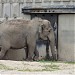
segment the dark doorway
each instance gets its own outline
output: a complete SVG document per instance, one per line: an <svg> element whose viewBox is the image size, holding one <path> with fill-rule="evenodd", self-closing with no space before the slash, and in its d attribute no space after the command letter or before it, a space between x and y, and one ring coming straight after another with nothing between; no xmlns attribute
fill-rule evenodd
<svg viewBox="0 0 75 75"><path fill-rule="evenodd" d="M56 14L50 14L46 13L48 14L44 13L43 14L41 13L35 13L37 14L34 13L32 14L31 15L31 19L35 17L39 17L43 19L46 19L50 21L54 31L55 35L55 44L57 49L58 47L58 41L57 37L58 33L58 15Z"/></svg>

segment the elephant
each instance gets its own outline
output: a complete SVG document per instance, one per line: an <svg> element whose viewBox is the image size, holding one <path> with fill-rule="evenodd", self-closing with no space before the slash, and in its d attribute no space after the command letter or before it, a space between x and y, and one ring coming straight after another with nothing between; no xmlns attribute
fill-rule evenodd
<svg viewBox="0 0 75 75"><path fill-rule="evenodd" d="M39 38L44 39L42 40L47 40L48 37L50 41L51 52L52 52L53 59L55 59L55 49L54 47L55 43L54 38L55 40L54 36L53 27L52 29L51 25L50 21L49 21L45 19L38 18L34 18L31 20L17 19L10 20L3 22L0 26L0 43L1 49L0 54L0 58L1 60L9 49L19 49L24 48L29 51L28 52L27 60L32 61L34 59L36 60L37 54L38 56L36 48L36 42L38 39ZM34 55L34 51L36 55L35 57L32 55Z"/></svg>

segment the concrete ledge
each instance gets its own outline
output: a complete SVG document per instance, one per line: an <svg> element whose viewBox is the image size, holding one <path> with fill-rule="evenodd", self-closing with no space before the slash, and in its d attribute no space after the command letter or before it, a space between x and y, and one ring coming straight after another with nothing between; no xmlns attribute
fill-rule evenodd
<svg viewBox="0 0 75 75"><path fill-rule="evenodd" d="M43 1L41 0L35 0L35 3L41 3Z"/></svg>
<svg viewBox="0 0 75 75"><path fill-rule="evenodd" d="M32 0L0 0L0 3L7 3L5 2L10 3L22 3L24 2L28 3L32 3L34 1ZM52 2L50 1L59 2L57 1L61 2L59 1L68 2L73 1L74 3L75 0L35 0L35 3L42 3L42 1L47 2Z"/></svg>
<svg viewBox="0 0 75 75"><path fill-rule="evenodd" d="M7 0L7 2L11 3L15 3L19 1L17 0Z"/></svg>
<svg viewBox="0 0 75 75"><path fill-rule="evenodd" d="M13 1L11 0L7 0L7 3L13 3Z"/></svg>
<svg viewBox="0 0 75 75"><path fill-rule="evenodd" d="M18 0L18 3L23 3L25 1L23 0Z"/></svg>
<svg viewBox="0 0 75 75"><path fill-rule="evenodd" d="M71 0L74 2L75 2L75 0Z"/></svg>
<svg viewBox="0 0 75 75"><path fill-rule="evenodd" d="M13 3L20 2L18 0L0 0L1 3ZM19 0L21 1L23 0Z"/></svg>
<svg viewBox="0 0 75 75"><path fill-rule="evenodd" d="M1 3L6 3L8 1L6 0L1 0Z"/></svg>
<svg viewBox="0 0 75 75"><path fill-rule="evenodd" d="M51 0L44 0L44 2L51 2Z"/></svg>
<svg viewBox="0 0 75 75"><path fill-rule="evenodd" d="M44 0L44 2L49 2L54 1L55 2L62 1L60 0Z"/></svg>
<svg viewBox="0 0 75 75"><path fill-rule="evenodd" d="M23 0L7 0L7 3L16 3L14 2L22 3L25 1Z"/></svg>
<svg viewBox="0 0 75 75"><path fill-rule="evenodd" d="M70 1L72 0L60 0L64 2Z"/></svg>
<svg viewBox="0 0 75 75"><path fill-rule="evenodd" d="M34 1L32 0L26 0L26 3L32 3Z"/></svg>
<svg viewBox="0 0 75 75"><path fill-rule="evenodd" d="M63 0L61 0L54 0L54 2L59 2Z"/></svg>

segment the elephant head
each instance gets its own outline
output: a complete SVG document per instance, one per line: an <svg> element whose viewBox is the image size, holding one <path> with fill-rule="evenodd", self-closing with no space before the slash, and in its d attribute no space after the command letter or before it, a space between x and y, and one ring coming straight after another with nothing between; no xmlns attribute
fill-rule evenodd
<svg viewBox="0 0 75 75"><path fill-rule="evenodd" d="M55 40L54 33L53 29L51 25L51 22L47 20L41 20L40 23L41 23L39 27L39 37L44 40L49 40L50 41L50 45L52 56L53 61L54 60L58 59L56 58L55 45Z"/></svg>
<svg viewBox="0 0 75 75"><path fill-rule="evenodd" d="M47 40L48 36L50 33L52 29L51 24L51 22L47 20L41 20L40 23L41 23L39 27L39 34L41 39L46 40Z"/></svg>

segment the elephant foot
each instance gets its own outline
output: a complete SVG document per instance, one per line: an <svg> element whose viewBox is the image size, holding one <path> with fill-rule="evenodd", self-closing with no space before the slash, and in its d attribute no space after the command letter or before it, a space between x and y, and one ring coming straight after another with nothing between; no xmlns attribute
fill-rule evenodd
<svg viewBox="0 0 75 75"><path fill-rule="evenodd" d="M4 53L0 52L0 60L2 60L4 56Z"/></svg>
<svg viewBox="0 0 75 75"><path fill-rule="evenodd" d="M26 61L33 61L33 59L29 58L27 58Z"/></svg>
<svg viewBox="0 0 75 75"><path fill-rule="evenodd" d="M57 61L57 60L56 56L52 56L51 59L53 61Z"/></svg>
<svg viewBox="0 0 75 75"><path fill-rule="evenodd" d="M51 60L51 57L47 55L46 54L45 60Z"/></svg>
<svg viewBox="0 0 75 75"><path fill-rule="evenodd" d="M0 57L0 60L2 60L2 57Z"/></svg>
<svg viewBox="0 0 75 75"><path fill-rule="evenodd" d="M32 59L35 61L38 61L39 60L38 56L36 56Z"/></svg>

